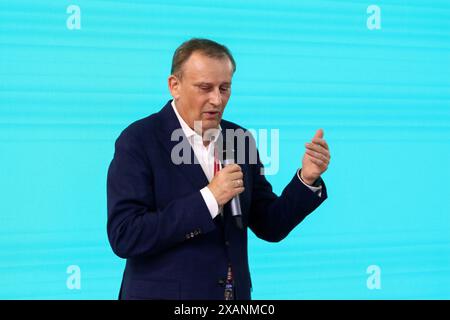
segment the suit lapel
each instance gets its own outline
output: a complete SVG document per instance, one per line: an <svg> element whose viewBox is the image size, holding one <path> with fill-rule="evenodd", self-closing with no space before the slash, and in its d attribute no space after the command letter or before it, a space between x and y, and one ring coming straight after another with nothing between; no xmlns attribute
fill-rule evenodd
<svg viewBox="0 0 450 320"><path fill-rule="evenodd" d="M171 99L158 114L160 118L159 124L158 137L165 150L171 159L171 164L180 170L195 188L199 190L206 186L209 182L196 156L187 138L184 133L173 109L172 110ZM182 157L185 160L178 164L175 164L171 156L173 150L176 150L173 155Z"/></svg>

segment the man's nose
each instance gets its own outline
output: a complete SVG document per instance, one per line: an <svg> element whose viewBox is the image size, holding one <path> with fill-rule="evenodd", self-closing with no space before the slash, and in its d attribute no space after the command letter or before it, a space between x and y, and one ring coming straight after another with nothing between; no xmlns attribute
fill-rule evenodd
<svg viewBox="0 0 450 320"><path fill-rule="evenodd" d="M215 88L211 93L210 99L210 103L216 106L220 106L222 102L222 97L219 88Z"/></svg>

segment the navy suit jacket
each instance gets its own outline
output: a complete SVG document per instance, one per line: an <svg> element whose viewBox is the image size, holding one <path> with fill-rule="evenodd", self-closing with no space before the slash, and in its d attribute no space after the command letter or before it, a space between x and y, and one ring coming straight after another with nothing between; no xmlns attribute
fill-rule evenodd
<svg viewBox="0 0 450 320"><path fill-rule="evenodd" d="M111 247L118 256L127 259L118 299L223 299L227 265L231 262L235 283L235 299L250 299L252 286L248 263L247 236L247 226L260 238L272 242L280 241L288 235L290 231L325 200L328 194L322 180L322 197L318 196L303 184L295 174L280 196L273 193L270 183L260 174L262 166L258 156L257 164L246 163L240 164L243 171L245 190L240 196L244 228L239 230L230 214L229 204L225 205L223 217L212 218L199 190L209 184L200 164L174 164L171 159L172 148L181 142L171 140L172 132L181 127L169 101L159 112L137 121L126 128L116 141L114 157L109 167L107 181L107 202L108 210L107 231ZM243 128L222 119L221 124L222 130ZM247 143L245 152L249 154L249 148L255 148L253 144ZM188 143L184 136L183 143Z"/></svg>

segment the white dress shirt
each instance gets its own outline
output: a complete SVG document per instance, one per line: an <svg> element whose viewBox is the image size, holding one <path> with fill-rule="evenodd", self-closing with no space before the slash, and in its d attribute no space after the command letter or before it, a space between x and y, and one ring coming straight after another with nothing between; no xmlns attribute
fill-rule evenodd
<svg viewBox="0 0 450 320"><path fill-rule="evenodd" d="M181 127L191 146L209 182L214 178L214 146L219 136L221 129L220 125L217 131L209 130L212 134L210 138L210 143L205 147L203 143L203 138L191 128L187 124L182 118L178 112L174 100L172 100L172 107L180 123ZM206 204L213 219L219 214L219 207L217 201L209 188L206 186L200 190L202 196ZM303 182L299 174L299 169L297 175L301 182L320 197L321 195L322 186L316 187L310 186Z"/></svg>

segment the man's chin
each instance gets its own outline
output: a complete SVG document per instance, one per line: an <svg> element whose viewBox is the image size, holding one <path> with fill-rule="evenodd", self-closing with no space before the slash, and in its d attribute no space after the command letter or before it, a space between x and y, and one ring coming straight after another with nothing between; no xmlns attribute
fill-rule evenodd
<svg viewBox="0 0 450 320"><path fill-rule="evenodd" d="M215 129L218 128L219 124L220 124L220 120L214 119L215 120L208 119L206 120L202 120L202 127L204 131L211 129Z"/></svg>

